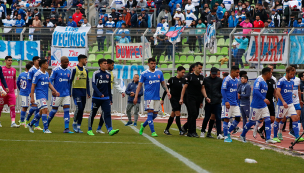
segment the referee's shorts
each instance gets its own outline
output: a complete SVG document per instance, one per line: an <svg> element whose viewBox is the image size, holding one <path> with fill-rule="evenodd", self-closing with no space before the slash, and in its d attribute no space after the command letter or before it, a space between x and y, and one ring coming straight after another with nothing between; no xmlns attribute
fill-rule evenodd
<svg viewBox="0 0 304 173"><path fill-rule="evenodd" d="M181 111L181 105L179 103L179 98L174 98L173 96L170 100L170 101L172 107L172 111Z"/></svg>
<svg viewBox="0 0 304 173"><path fill-rule="evenodd" d="M268 106L267 104L270 116L275 116L275 109L274 102L270 102L270 103Z"/></svg>

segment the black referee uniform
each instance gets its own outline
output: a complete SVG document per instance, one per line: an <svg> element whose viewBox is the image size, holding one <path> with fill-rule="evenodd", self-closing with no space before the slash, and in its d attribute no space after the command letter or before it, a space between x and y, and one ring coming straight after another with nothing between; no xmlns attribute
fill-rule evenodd
<svg viewBox="0 0 304 173"><path fill-rule="evenodd" d="M202 75L197 75L193 73L191 73L185 77L185 84L188 84L188 86L186 90L187 94L188 114L188 122L187 120L188 128L188 132L187 136L192 137L198 137L197 133L196 132L196 120L198 116L199 112L200 104L201 104L203 100L202 89L204 78Z"/></svg>

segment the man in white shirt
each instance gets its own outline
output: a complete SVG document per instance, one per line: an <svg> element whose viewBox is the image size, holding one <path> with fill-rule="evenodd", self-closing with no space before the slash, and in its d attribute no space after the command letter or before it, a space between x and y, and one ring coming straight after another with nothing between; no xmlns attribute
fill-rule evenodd
<svg viewBox="0 0 304 173"><path fill-rule="evenodd" d="M175 24L178 24L178 21L181 21L183 24L185 20L184 14L181 13L181 9L179 8L176 9L177 13L173 16L174 21L175 19Z"/></svg>
<svg viewBox="0 0 304 173"><path fill-rule="evenodd" d="M186 11L190 10L193 14L195 11L195 6L193 5L191 0L188 0L188 4L185 5L185 11Z"/></svg>
<svg viewBox="0 0 304 173"><path fill-rule="evenodd" d="M107 8L112 8L115 2L116 8L117 9L121 9L125 7L125 3L124 0L113 0L109 7Z"/></svg>
<svg viewBox="0 0 304 173"><path fill-rule="evenodd" d="M4 28L3 32L5 33L9 33L12 29L11 26L12 28L15 24L16 23L15 20L10 19L10 15L7 15L7 19L3 19L2 22L4 27L11 27L9 28ZM5 35L5 41L12 41L12 35Z"/></svg>

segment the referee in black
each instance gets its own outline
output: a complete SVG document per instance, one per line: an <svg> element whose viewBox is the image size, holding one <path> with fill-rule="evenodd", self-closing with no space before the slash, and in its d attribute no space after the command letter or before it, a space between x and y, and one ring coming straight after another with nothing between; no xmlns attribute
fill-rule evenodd
<svg viewBox="0 0 304 173"><path fill-rule="evenodd" d="M171 135L169 131L174 119L175 116L176 118L175 120L177 125L180 132L180 135L184 135L186 133L182 131L181 126L180 116L181 106L179 103L180 98L181 96L181 92L183 88L184 81L185 79L183 78L186 69L182 66L179 66L177 69L177 75L173 77L170 78L167 83L167 88L170 90L171 96L170 102L172 107L172 111L170 117L169 117L166 129L164 130L164 134L169 135ZM163 106L165 97L167 94L166 90L163 94L161 102L161 106L162 104Z"/></svg>
<svg viewBox="0 0 304 173"><path fill-rule="evenodd" d="M187 136L190 137L199 137L196 132L196 120L198 116L199 112L199 108L202 107L203 96L202 94L204 77L199 73L201 73L203 64L199 62L196 62L194 66L194 71L185 77L185 82L182 91L180 101L179 101L182 106L183 102L184 95L187 89L188 114L188 121L187 119L188 127L188 131Z"/></svg>
<svg viewBox="0 0 304 173"><path fill-rule="evenodd" d="M205 117L202 124L201 134L200 137L205 137L206 129L207 124L210 118L212 113L215 114L217 133L217 138L220 139L224 139L224 138L221 134L221 126L222 128L221 121L221 109L222 111L221 105L222 99L221 90L222 82L223 80L219 77L217 77L217 72L218 74L219 69L212 67L210 76L206 77L203 84L203 94L206 100L205 109ZM213 125L214 121L210 119L208 132L206 137L213 138L211 134L211 132Z"/></svg>

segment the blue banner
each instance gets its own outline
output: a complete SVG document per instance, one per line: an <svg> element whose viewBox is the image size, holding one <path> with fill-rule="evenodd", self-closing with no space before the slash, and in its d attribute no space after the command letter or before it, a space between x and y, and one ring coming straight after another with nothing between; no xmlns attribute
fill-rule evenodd
<svg viewBox="0 0 304 173"><path fill-rule="evenodd" d="M40 56L40 41L6 41L0 40L0 52L1 56L0 59L3 59L7 56L12 56L13 59L20 60L33 60L31 59L35 56Z"/></svg>
<svg viewBox="0 0 304 173"><path fill-rule="evenodd" d="M139 65L116 65L115 63L113 73L117 75L117 79L133 79L134 74L138 74L140 75L144 70L148 69L148 67L146 64L145 66Z"/></svg>

